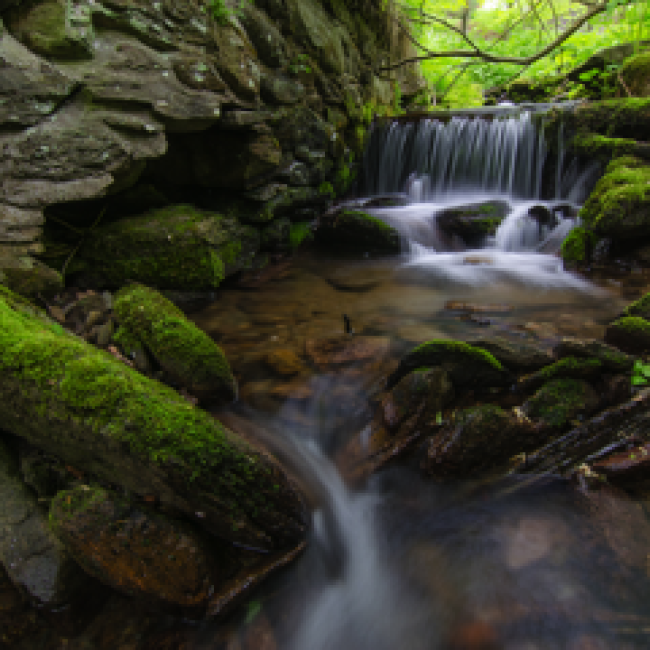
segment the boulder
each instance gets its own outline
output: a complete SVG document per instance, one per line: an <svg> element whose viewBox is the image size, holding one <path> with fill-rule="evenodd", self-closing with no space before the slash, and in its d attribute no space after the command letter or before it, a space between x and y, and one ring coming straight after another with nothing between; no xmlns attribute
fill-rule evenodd
<svg viewBox="0 0 650 650"><path fill-rule="evenodd" d="M597 378L603 371L605 367L603 363L597 358L581 358L570 356L566 356L558 361L534 373L520 378L517 383L519 390L523 392L529 392L535 390L547 382L559 378L584 379L590 379Z"/></svg>
<svg viewBox="0 0 650 650"><path fill-rule="evenodd" d="M237 384L224 354L214 341L187 319L181 310L159 293L143 285L129 285L115 294L114 310L121 324L132 336L141 341L169 377L188 389L190 393L205 401L229 402L237 398Z"/></svg>
<svg viewBox="0 0 650 650"><path fill-rule="evenodd" d="M0 561L14 585L28 597L34 605L52 610L68 604L89 586L89 580L53 534L48 525L47 517L40 508L36 497L23 483L19 475L17 463L4 443L0 441L0 498L2 505L0 512Z"/></svg>
<svg viewBox="0 0 650 650"><path fill-rule="evenodd" d="M340 250L348 250L358 252L367 252L393 254L400 252L400 240L398 232L380 219L362 211L345 209L321 219L316 234L316 241L323 246Z"/></svg>
<svg viewBox="0 0 650 650"><path fill-rule="evenodd" d="M537 370L552 363L554 358L547 349L530 342L514 341L501 337L493 337L488 339L484 338L468 341L471 345L487 351L498 361L507 367L518 370Z"/></svg>
<svg viewBox="0 0 650 650"><path fill-rule="evenodd" d="M598 235L616 239L627 240L650 235L650 223L647 218L648 208L650 204L650 165L645 165L635 158L624 156L613 160L608 166L605 175L600 179L579 213L582 220Z"/></svg>
<svg viewBox="0 0 650 650"><path fill-rule="evenodd" d="M650 350L650 322L639 316L624 316L609 324L605 333L605 341L610 344L622 350L631 354L640 354Z"/></svg>
<svg viewBox="0 0 650 650"><path fill-rule="evenodd" d="M217 544L186 524L163 515L141 504L135 504L114 492L98 487L82 485L73 489L59 492L51 504L49 518L52 530L61 541L70 555L90 575L120 592L152 604L198 609L206 605L215 588L233 569L228 562L228 554Z"/></svg>
<svg viewBox="0 0 650 650"><path fill-rule="evenodd" d="M557 378L546 383L529 399L521 407L522 412L528 417L548 427L561 428L566 428L578 417L582 418L591 415L597 408L599 404L598 396L594 390L587 382L577 379Z"/></svg>
<svg viewBox="0 0 650 650"><path fill-rule="evenodd" d="M415 348L402 358L397 369L388 377L387 384L388 390L396 385L401 378L417 369L428 368L439 366L448 372L454 386L457 390L475 388L502 387L513 381L510 372L503 367L499 361L487 351L462 342L450 340L434 339Z"/></svg>
<svg viewBox="0 0 650 650"><path fill-rule="evenodd" d="M96 286L118 287L129 281L141 282L158 288L169 289L210 290L217 287L225 277L249 266L259 247L259 234L255 229L241 224L234 218L219 213L202 211L188 205L176 205L98 227L87 236L69 268L69 272L80 274Z"/></svg>
<svg viewBox="0 0 650 650"><path fill-rule="evenodd" d="M502 201L488 201L483 203L471 204L446 209L437 214L436 221L439 227L448 235L455 235L459 237L468 245L478 245L489 235L494 235L500 223L510 210L509 204Z"/></svg>
<svg viewBox="0 0 650 650"><path fill-rule="evenodd" d="M293 547L304 537L306 524L302 498L273 460L172 390L143 376L106 353L65 332L41 313L9 295L0 297L0 416L6 429L74 466L141 495L156 495L164 506L183 513L217 536L254 549L266 550Z"/></svg>
<svg viewBox="0 0 650 650"><path fill-rule="evenodd" d="M650 293L648 293L643 296L629 305L623 312L623 316L629 316L640 317L647 320L650 320Z"/></svg>
<svg viewBox="0 0 650 650"><path fill-rule="evenodd" d="M544 432L527 420L493 405L485 405L464 410L456 413L452 424L433 437L428 447L424 468L427 473L439 478L469 478L477 473L504 466L516 454L532 450L540 446L545 440Z"/></svg>
<svg viewBox="0 0 650 650"><path fill-rule="evenodd" d="M553 349L553 353L557 359L562 359L568 357L588 358L596 359L601 362L603 369L612 372L625 372L631 370L634 363L634 358L622 352L617 348L595 339L582 339L571 337L564 337ZM625 313L629 312L631 305ZM630 313L629 315L638 315ZM648 313L650 316L650 309Z"/></svg>
<svg viewBox="0 0 650 650"><path fill-rule="evenodd" d="M626 59L618 72L627 87L633 96L638 97L646 97L650 96L650 52L645 51L637 54Z"/></svg>

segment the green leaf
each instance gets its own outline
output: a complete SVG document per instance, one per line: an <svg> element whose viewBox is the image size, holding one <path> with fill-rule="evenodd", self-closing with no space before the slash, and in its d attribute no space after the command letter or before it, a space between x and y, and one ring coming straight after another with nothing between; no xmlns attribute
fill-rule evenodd
<svg viewBox="0 0 650 650"><path fill-rule="evenodd" d="M647 378L635 375L633 376L632 377L631 382L632 386L636 386L645 385L647 384Z"/></svg>
<svg viewBox="0 0 650 650"><path fill-rule="evenodd" d="M245 619L245 624L250 624L254 620L261 610L262 606L261 601L257 600L254 600L248 603L247 612Z"/></svg>

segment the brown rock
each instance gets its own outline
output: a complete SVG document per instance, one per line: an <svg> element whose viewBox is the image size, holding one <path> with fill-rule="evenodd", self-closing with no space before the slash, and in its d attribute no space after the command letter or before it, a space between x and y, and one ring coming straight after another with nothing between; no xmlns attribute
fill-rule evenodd
<svg viewBox="0 0 650 650"><path fill-rule="evenodd" d="M325 339L307 339L305 346L307 355L314 364L321 370L325 370L361 362L373 362L388 356L390 349L390 339L386 337L364 337L344 335Z"/></svg>
<svg viewBox="0 0 650 650"><path fill-rule="evenodd" d="M615 453L602 460L593 463L593 469L596 473L604 475L610 483L637 494L647 494L650 487L650 442L627 451Z"/></svg>
<svg viewBox="0 0 650 650"><path fill-rule="evenodd" d="M305 365L298 355L293 350L286 348L272 350L265 358L264 361L269 368L280 376L287 377L293 376L300 373L305 369Z"/></svg>
<svg viewBox="0 0 650 650"><path fill-rule="evenodd" d="M50 522L55 532L75 559L88 573L122 593L156 603L185 607L199 607L206 604L216 583L229 573L227 554L219 553L220 565L217 567L202 536L185 524L167 518L145 507L135 506L116 494L103 489L81 486L72 490L59 492L51 504Z"/></svg>

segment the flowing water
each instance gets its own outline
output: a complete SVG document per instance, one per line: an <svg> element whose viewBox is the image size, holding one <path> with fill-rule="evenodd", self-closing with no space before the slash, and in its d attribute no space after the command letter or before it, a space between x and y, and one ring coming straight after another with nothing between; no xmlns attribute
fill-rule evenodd
<svg viewBox="0 0 650 650"><path fill-rule="evenodd" d="M198 632L194 644L198 648L315 650L556 649L572 650L642 648L650 646L647 567L635 568L620 545L610 543L619 522L606 508L596 512L573 487L556 478L525 488L516 477L496 482L478 482L471 477L457 485L439 485L422 476L417 465L386 468L362 484L350 483L345 464L353 450L364 450L368 390L407 348L432 338L470 339L493 334L550 345L562 335L601 337L606 323L622 308L626 284L610 280L596 284L564 270L556 254L587 191L592 169L583 173L568 161L559 161L572 177L570 193L558 177L554 199L541 200L542 166L547 146L529 113L492 121L465 119L386 125L374 133L366 155L360 192L366 195L396 193L410 201L400 208L373 208L374 213L402 233L404 253L396 259L343 260L314 253L298 257L283 278L259 291L228 290L194 319L223 346L240 380L242 399L238 412L222 415L227 425L265 429L264 439L311 495L315 513L308 549L298 561L264 587L243 617L234 620L231 638L220 645L210 624ZM388 339L392 360L361 368L313 371L307 364L286 376L266 363L269 353L290 351L303 358L306 342L343 333L345 313L356 333ZM508 214L495 234L476 249L455 250L437 229L437 216L448 207L496 199L508 203ZM554 218L544 227L530 217L530 208L542 204ZM449 302L492 306L478 315L455 309ZM633 291L646 291L650 278L639 273ZM621 535L636 536L634 525L621 522Z"/></svg>

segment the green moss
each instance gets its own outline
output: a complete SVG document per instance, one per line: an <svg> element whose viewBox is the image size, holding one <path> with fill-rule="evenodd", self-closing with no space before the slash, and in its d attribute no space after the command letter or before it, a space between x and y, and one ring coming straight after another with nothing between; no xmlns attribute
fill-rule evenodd
<svg viewBox="0 0 650 650"><path fill-rule="evenodd" d="M170 482L184 497L175 504L187 508L198 507L206 510L210 525L230 530L231 525L248 531L242 541L256 544L253 512L260 511L260 521L264 521L264 513L279 507L283 512L298 507L282 474L242 440L223 427L209 414L193 406L174 391L135 372L106 353L71 335L54 333L39 319L16 310L0 296L0 371L4 379L0 384L0 415L6 428L79 467L88 467L105 479L146 494L154 490L169 494L165 481ZM283 488L279 493L270 487L280 482ZM270 535L282 535L280 527ZM259 543L269 543L263 535ZM269 504L277 496L274 507Z"/></svg>
<svg viewBox="0 0 650 650"><path fill-rule="evenodd" d="M567 357L550 365L534 374L534 377L538 378L542 383L558 377L567 376L581 376L591 374L601 369L603 364L600 360L593 358L587 358Z"/></svg>
<svg viewBox="0 0 650 650"><path fill-rule="evenodd" d="M626 138L613 138L590 133L588 134L579 134L574 138L573 145L576 151L582 155L589 157L605 157L620 156L628 154L633 154L637 148L637 144L635 140Z"/></svg>
<svg viewBox="0 0 650 650"><path fill-rule="evenodd" d="M647 319L650 317L650 293L646 293L644 296L629 305L624 312L624 316L635 316Z"/></svg>
<svg viewBox="0 0 650 650"><path fill-rule="evenodd" d="M646 51L638 54L627 59L619 70L619 75L624 81L632 94L638 96L648 96L650 88L648 86L650 74L650 52Z"/></svg>
<svg viewBox="0 0 650 650"><path fill-rule="evenodd" d="M313 234L311 224L310 222L300 222L296 223L292 223L290 230L290 246L292 251L297 249L304 241L307 241L312 238Z"/></svg>
<svg viewBox="0 0 650 650"><path fill-rule="evenodd" d="M336 194L333 186L330 182L326 181L319 186L318 190L319 194L330 197L330 198L334 198Z"/></svg>
<svg viewBox="0 0 650 650"><path fill-rule="evenodd" d="M141 340L158 362L169 374L202 397L214 393L229 401L236 397L237 387L224 354L214 341L187 319L181 311L161 294L143 285L129 285L116 294L114 308L121 324L131 337Z"/></svg>
<svg viewBox="0 0 650 650"><path fill-rule="evenodd" d="M561 255L564 260L570 262L581 263L586 261L589 253L595 244L597 237L589 230L581 226L573 228L562 244L561 251Z"/></svg>
<svg viewBox="0 0 650 650"><path fill-rule="evenodd" d="M627 331L633 334L642 334L650 338L650 322L639 316L624 316L613 322L610 326L623 331Z"/></svg>
<svg viewBox="0 0 650 650"><path fill-rule="evenodd" d="M525 411L529 417L542 420L547 425L558 428L567 426L574 417L584 409L586 392L588 388L584 382L568 378L557 378L545 385L525 404Z"/></svg>
<svg viewBox="0 0 650 650"><path fill-rule="evenodd" d="M458 354L469 357L491 366L494 370L503 371L503 366L492 354L481 348L473 346L463 342L443 339L433 339L415 348L410 354L427 354L434 350L439 350L446 353Z"/></svg>

